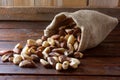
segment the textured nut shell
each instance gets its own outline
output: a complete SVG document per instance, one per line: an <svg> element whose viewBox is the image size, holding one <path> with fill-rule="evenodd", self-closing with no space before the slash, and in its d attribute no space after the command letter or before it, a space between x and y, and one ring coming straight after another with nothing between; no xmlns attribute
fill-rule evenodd
<svg viewBox="0 0 120 80"><path fill-rule="evenodd" d="M96 46L104 40L107 36L115 27L118 23L118 22L117 18L114 18L104 14L97 11L91 10L81 10L77 11L73 13L63 12L56 15L50 25L48 25L46 29L44 31L44 35L46 36L50 36L56 33L55 31L57 31L59 26L58 25L64 20L68 18L72 18L73 20L76 24L81 30L81 40L79 46L78 51L82 51L86 49L95 47Z"/></svg>

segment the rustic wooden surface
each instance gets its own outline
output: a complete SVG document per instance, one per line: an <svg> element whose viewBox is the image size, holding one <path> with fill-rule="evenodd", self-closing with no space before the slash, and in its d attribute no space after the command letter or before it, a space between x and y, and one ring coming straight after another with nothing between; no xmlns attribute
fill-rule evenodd
<svg viewBox="0 0 120 80"><path fill-rule="evenodd" d="M39 80L37 79L46 80L120 80L120 36L120 23L109 35L100 45L95 48L88 50L87 50L83 52L85 55L83 59L80 61L82 62L78 69L76 70L69 71L59 72L53 69L46 69L42 66L39 64L37 64L38 68L33 69L25 68L20 68L17 66L13 64L8 62L4 63L0 61L0 80ZM24 44L28 38L37 39L41 37L42 34L43 36L43 29L51 22L39 21L35 22L21 21L0 21L0 50L12 49L15 45L16 43L21 42Z"/></svg>
<svg viewBox="0 0 120 80"><path fill-rule="evenodd" d="M120 8L50 8L34 7L0 7L0 20L19 20L20 22L20 20L24 21L22 20L27 21L27 20L31 21L29 20L34 21L51 21L54 17L55 15L61 12L73 12L79 10L95 10L106 14L111 16L116 17L120 20Z"/></svg>

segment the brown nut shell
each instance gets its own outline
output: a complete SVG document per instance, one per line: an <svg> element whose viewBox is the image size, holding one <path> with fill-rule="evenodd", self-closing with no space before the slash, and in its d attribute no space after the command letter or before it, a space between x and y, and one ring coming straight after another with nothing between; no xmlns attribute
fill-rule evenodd
<svg viewBox="0 0 120 80"><path fill-rule="evenodd" d="M36 66L36 65L33 61L29 60L25 60L21 62L20 61L19 67L28 68L35 68Z"/></svg>

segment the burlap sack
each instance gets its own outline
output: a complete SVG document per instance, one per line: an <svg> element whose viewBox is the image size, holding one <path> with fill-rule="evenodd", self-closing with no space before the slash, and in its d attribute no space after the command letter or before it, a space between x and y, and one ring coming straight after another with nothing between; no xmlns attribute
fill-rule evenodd
<svg viewBox="0 0 120 80"><path fill-rule="evenodd" d="M56 15L53 20L47 27L44 31L44 35L46 36L50 36L56 33L57 30L60 25L65 19L72 18L73 20L76 24L81 30L81 40L79 46L79 51L82 51L86 49L92 48L96 46L102 42L107 36L115 27L118 23L118 19L104 14L97 11L89 10L80 10L72 13L64 12L63 12Z"/></svg>

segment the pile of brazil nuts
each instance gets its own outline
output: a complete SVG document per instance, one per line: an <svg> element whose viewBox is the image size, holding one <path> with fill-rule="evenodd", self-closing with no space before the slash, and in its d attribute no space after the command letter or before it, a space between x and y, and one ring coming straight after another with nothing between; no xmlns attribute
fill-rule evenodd
<svg viewBox="0 0 120 80"><path fill-rule="evenodd" d="M15 46L13 50L4 51L0 51L0 54L2 54L1 60L4 62L11 62L20 67L27 68L32 68L37 67L36 65L37 63L41 63L45 68L54 68L59 71L63 70L74 69L78 68L78 67L80 64L80 60L83 56L83 54L82 53L78 51L79 44L81 39L81 30L74 24L69 24L71 25L61 26L58 30L58 32L50 37L43 36L39 39L35 40L31 39L28 39L26 44L23 48L23 45L20 43L19 43Z"/></svg>

